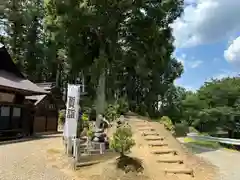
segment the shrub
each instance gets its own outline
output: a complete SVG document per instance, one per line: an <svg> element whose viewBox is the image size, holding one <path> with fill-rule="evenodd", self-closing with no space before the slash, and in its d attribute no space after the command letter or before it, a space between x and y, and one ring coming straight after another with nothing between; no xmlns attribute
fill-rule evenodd
<svg viewBox="0 0 240 180"><path fill-rule="evenodd" d="M91 139L94 137L94 133L92 129L90 127L87 132L87 136Z"/></svg>
<svg viewBox="0 0 240 180"><path fill-rule="evenodd" d="M108 106L105 112L105 118L109 121L113 121L117 119L119 115L118 112L118 106L116 105L111 104L109 105Z"/></svg>
<svg viewBox="0 0 240 180"><path fill-rule="evenodd" d="M89 115L89 121L96 121L96 116L97 118L96 114L96 110L93 106L90 110Z"/></svg>
<svg viewBox="0 0 240 180"><path fill-rule="evenodd" d="M175 135L178 137L183 137L187 135L188 132L189 134L189 129L191 128L189 128L187 123L181 122L183 123L179 123L175 124Z"/></svg>
<svg viewBox="0 0 240 180"><path fill-rule="evenodd" d="M191 126L189 128L189 132L192 133L199 133L199 131L195 128Z"/></svg>
<svg viewBox="0 0 240 180"><path fill-rule="evenodd" d="M88 127L89 125L89 118L87 114L85 113L84 112L81 118L83 127Z"/></svg>
<svg viewBox="0 0 240 180"><path fill-rule="evenodd" d="M163 116L160 120L160 121L164 126L167 130L173 133L175 132L175 129L173 124L170 118L166 116Z"/></svg>
<svg viewBox="0 0 240 180"><path fill-rule="evenodd" d="M65 122L65 111L62 110L60 111L59 112L58 120L59 124L63 125Z"/></svg>
<svg viewBox="0 0 240 180"><path fill-rule="evenodd" d="M145 116L149 116L147 110L147 106L143 103L139 105L136 107L136 112L140 115Z"/></svg>
<svg viewBox="0 0 240 180"><path fill-rule="evenodd" d="M130 150L135 144L135 142L132 137L132 132L130 127L119 127L121 128L117 128L116 132L113 135L113 137L110 142L110 147L115 150L115 151L120 153L120 157L123 157L126 153L130 151Z"/></svg>
<svg viewBox="0 0 240 180"><path fill-rule="evenodd" d="M117 100L118 108L118 114L122 114L122 115L128 112L129 108L128 104L126 99L122 98L121 98Z"/></svg>
<svg viewBox="0 0 240 180"><path fill-rule="evenodd" d="M87 114L85 113L83 113L82 118L83 121L88 121L89 118Z"/></svg>

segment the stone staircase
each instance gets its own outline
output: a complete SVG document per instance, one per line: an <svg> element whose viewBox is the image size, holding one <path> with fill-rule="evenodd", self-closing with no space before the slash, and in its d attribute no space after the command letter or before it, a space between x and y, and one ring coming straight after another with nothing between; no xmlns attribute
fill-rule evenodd
<svg viewBox="0 0 240 180"><path fill-rule="evenodd" d="M149 150L150 148L150 153L154 156L156 156L156 161L159 165L159 169L165 173L166 175L170 174L181 175L188 175L188 176L193 178L194 174L193 169L186 167L186 165L177 150L173 149L168 145L167 140L165 137L161 137L156 131L150 124L150 122L146 121L139 121L136 126L137 126L139 132L140 132L144 139L148 144Z"/></svg>

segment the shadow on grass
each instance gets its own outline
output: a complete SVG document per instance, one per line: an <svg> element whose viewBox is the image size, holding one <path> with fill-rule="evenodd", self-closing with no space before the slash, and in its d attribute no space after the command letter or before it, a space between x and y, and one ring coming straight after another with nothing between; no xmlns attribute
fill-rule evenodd
<svg viewBox="0 0 240 180"><path fill-rule="evenodd" d="M0 142L0 146L3 145L12 144L24 142L39 140L44 139L51 138L55 138L62 137L62 132L52 132L48 133L38 133L32 136L19 138L13 138L15 137L4 139L6 140L1 140Z"/></svg>
<svg viewBox="0 0 240 180"><path fill-rule="evenodd" d="M194 154L199 154L207 152L215 151L219 149L219 148L208 147L194 143L195 142L186 142L188 143L183 143L183 144L188 150Z"/></svg>
<svg viewBox="0 0 240 180"><path fill-rule="evenodd" d="M190 138L184 138L184 143L183 143L188 149L192 150L193 153L197 154L205 152L214 151L225 148L226 149L232 150L235 151L240 151L240 146L238 145L232 145L215 142L205 141L194 140Z"/></svg>
<svg viewBox="0 0 240 180"><path fill-rule="evenodd" d="M240 145L236 145L226 144L220 143L223 148L226 148L230 150L240 151Z"/></svg>

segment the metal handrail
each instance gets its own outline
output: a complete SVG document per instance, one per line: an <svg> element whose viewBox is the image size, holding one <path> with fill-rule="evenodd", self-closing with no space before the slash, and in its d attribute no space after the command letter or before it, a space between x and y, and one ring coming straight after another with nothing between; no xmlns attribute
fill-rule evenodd
<svg viewBox="0 0 240 180"><path fill-rule="evenodd" d="M210 136L200 135L197 133L189 133L188 132L187 137L189 137L196 140L208 141L217 142L225 144L238 145L240 145L240 139L223 138L214 137Z"/></svg>

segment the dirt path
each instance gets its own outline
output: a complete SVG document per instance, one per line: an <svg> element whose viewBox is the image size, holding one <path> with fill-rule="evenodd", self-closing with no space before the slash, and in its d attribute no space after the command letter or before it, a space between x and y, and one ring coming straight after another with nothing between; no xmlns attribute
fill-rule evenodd
<svg viewBox="0 0 240 180"><path fill-rule="evenodd" d="M161 124L153 122L144 121L144 120L131 117L129 120L129 124L131 125L134 132L134 137L136 141L136 146L132 149L132 153L137 156L142 158L145 169L150 175L153 180L165 179L178 180L212 180L215 174L215 168L201 159L189 154L185 151L183 149L180 143L167 131L164 128ZM149 144L158 144L158 146L156 147L149 146ZM144 137L142 133L146 133L147 136ZM162 136L165 140L160 140ZM156 131L150 131L151 128ZM190 174L193 172L194 177ZM152 154L155 152L156 154Z"/></svg>
<svg viewBox="0 0 240 180"><path fill-rule="evenodd" d="M239 167L238 163L240 159L240 153L238 152L233 152L229 150L221 149L216 150L208 148L202 147L195 145L186 144L187 147L195 154L199 157L203 158L210 162L219 168L219 173L216 177L216 180L239 180L240 174ZM179 139L180 142L184 143L183 139ZM236 165L233 164L235 163Z"/></svg>
<svg viewBox="0 0 240 180"><path fill-rule="evenodd" d="M92 180L94 175L96 180L103 179L103 175L111 175L111 177L105 179L112 180L120 179L114 172L114 163L110 164L107 161L88 168L83 168L79 171L75 172L69 167L69 163L64 154L61 136L55 137L54 135L46 138L18 143L0 145L0 179L3 180L88 180ZM134 132L134 138L136 141L136 145L132 150L131 156L137 157L143 160L144 174L152 180L212 180L214 175L214 168L200 159L190 155L183 150L182 147L175 138L158 123L150 122L144 122L144 120L133 117L129 119L129 124L131 125ZM158 135L154 134L146 136L143 136L142 132L149 133L158 133ZM162 146L153 147L148 145L154 143ZM169 170L177 171L179 174L168 173ZM152 154L157 151L165 154ZM142 128L148 128L148 130L141 131ZM156 131L148 131L151 127ZM194 177L190 176L193 170ZM166 138L164 140L158 139L162 137ZM171 150L173 151L166 152L166 150ZM147 142L146 138L150 139ZM176 150L177 155L174 154ZM116 161L114 158L112 161ZM87 176L83 176L84 173Z"/></svg>

